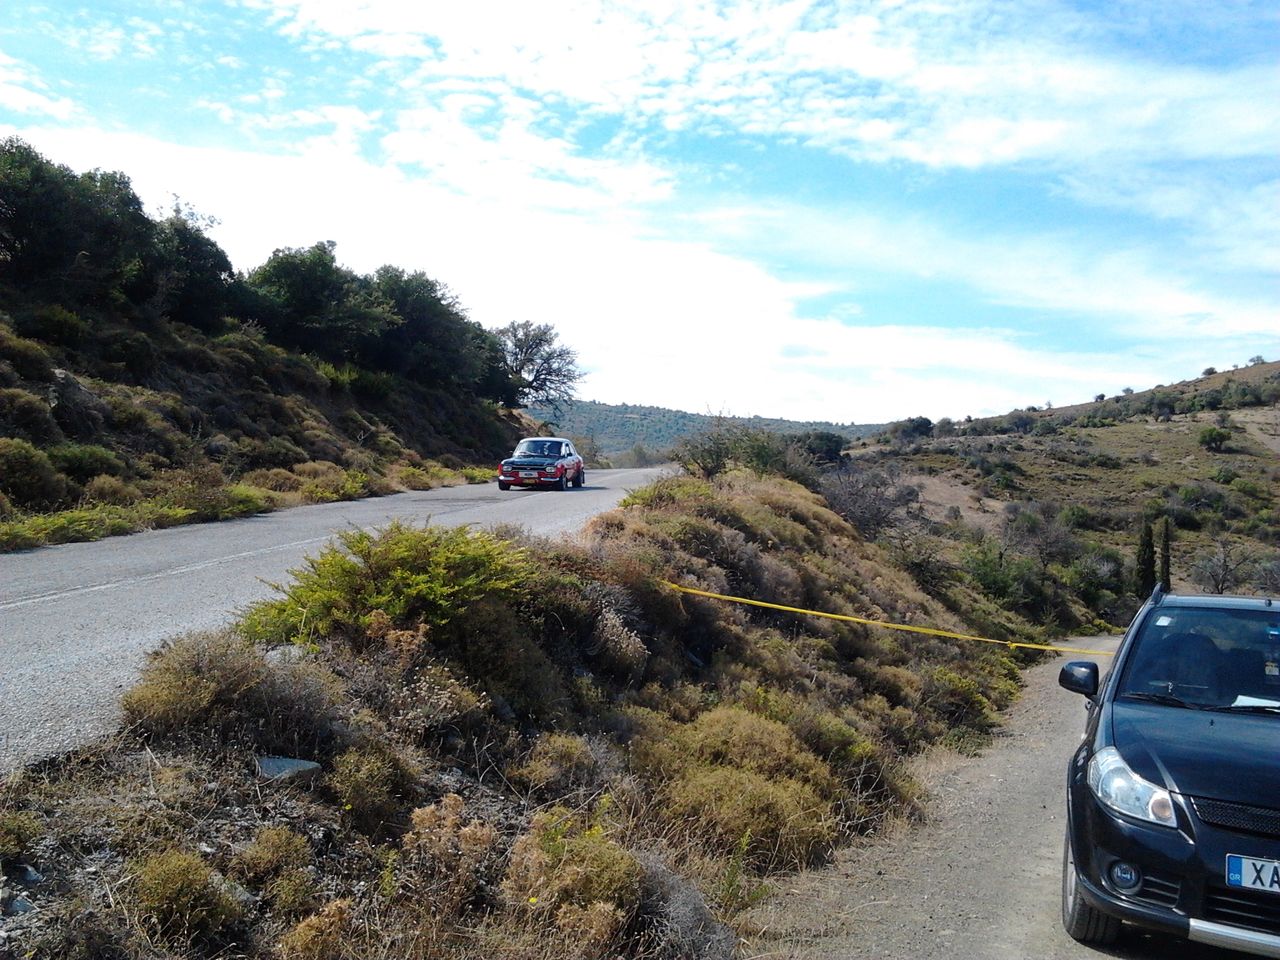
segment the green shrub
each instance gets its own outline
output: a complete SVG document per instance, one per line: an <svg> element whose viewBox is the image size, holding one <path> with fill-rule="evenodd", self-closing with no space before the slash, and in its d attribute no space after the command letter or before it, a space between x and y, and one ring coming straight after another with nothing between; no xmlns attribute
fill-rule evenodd
<svg viewBox="0 0 1280 960"><path fill-rule="evenodd" d="M281 938L279 947L282 960L343 960L350 955L347 949L350 933L352 900L337 900L329 903L323 909L299 922Z"/></svg>
<svg viewBox="0 0 1280 960"><path fill-rule="evenodd" d="M103 475L118 476L125 471L124 464L116 454L105 448L95 445L71 443L63 443L50 448L46 452L56 469L70 477L80 484L85 484L95 477Z"/></svg>
<svg viewBox="0 0 1280 960"><path fill-rule="evenodd" d="M590 822L560 805L535 814L529 832L518 839L513 849L502 888L512 902L544 913L564 904L586 906L595 903L608 903L631 914L638 904L642 871L634 857L623 847L611 838L602 824Z"/></svg>
<svg viewBox="0 0 1280 960"><path fill-rule="evenodd" d="M0 520L6 520L13 516L15 512L11 502L6 494L0 491Z"/></svg>
<svg viewBox="0 0 1280 960"><path fill-rule="evenodd" d="M37 342L19 337L0 327L0 361L8 361L19 376L27 380L47 382L53 379L53 364L44 348Z"/></svg>
<svg viewBox="0 0 1280 960"><path fill-rule="evenodd" d="M6 495L12 502L21 506L36 509L52 507L65 498L68 492L67 479L56 471L48 457L25 440L0 436L0 492Z"/></svg>
<svg viewBox="0 0 1280 960"><path fill-rule="evenodd" d="M375 833L391 820L412 790L414 773L398 755L388 748L377 744L349 750L335 758L333 769L326 778L326 784L337 800L347 820L363 832Z"/></svg>
<svg viewBox="0 0 1280 960"><path fill-rule="evenodd" d="M197 855L171 850L133 863L130 872L134 877L133 897L140 912L163 939L189 941L214 936L238 920L240 916L240 907L219 885L212 872Z"/></svg>
<svg viewBox="0 0 1280 960"><path fill-rule="evenodd" d="M965 726L982 730L989 729L995 722L994 710L991 702L982 692L976 680L962 675L946 667L937 666L927 676L924 691L924 700L928 707L953 726Z"/></svg>
<svg viewBox="0 0 1280 960"><path fill-rule="evenodd" d="M0 864L7 860L16 859L25 856L29 845L43 834L43 828L39 820L33 815L24 811L12 811L0 809Z"/></svg>
<svg viewBox="0 0 1280 960"><path fill-rule="evenodd" d="M46 305L37 309L29 316L21 319L18 325L21 332L28 336L64 346L73 347L79 345L89 330L88 324L75 313L59 305Z"/></svg>
<svg viewBox="0 0 1280 960"><path fill-rule="evenodd" d="M62 435L49 406L45 401L28 391L16 388L0 389L0 434L18 438L44 445L61 439Z"/></svg>
<svg viewBox="0 0 1280 960"><path fill-rule="evenodd" d="M528 575L529 566L524 552L485 533L462 529L416 528L394 523L381 532L354 531L339 535L339 546L327 546L316 556L308 558L280 599L251 607L241 626L251 637L274 643L301 641L314 637L340 637L362 649L373 640L369 633L377 612L398 628L442 627L481 597L517 596Z"/></svg>

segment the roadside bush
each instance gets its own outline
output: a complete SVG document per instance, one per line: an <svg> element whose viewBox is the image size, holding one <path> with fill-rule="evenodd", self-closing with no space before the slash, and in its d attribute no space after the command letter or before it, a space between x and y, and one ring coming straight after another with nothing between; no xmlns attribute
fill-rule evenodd
<svg viewBox="0 0 1280 960"><path fill-rule="evenodd" d="M100 446L87 444L63 443L50 448L46 452L56 469L70 477L80 484L85 484L95 477L103 475L118 476L125 471L124 464L116 454Z"/></svg>
<svg viewBox="0 0 1280 960"><path fill-rule="evenodd" d="M830 852L837 836L835 820L827 804L808 785L789 779L774 780L749 770L723 766L697 768L667 785L664 792L669 804L669 817L716 846L725 857L742 847L747 861L758 869L793 869L818 862Z"/></svg>
<svg viewBox="0 0 1280 960"><path fill-rule="evenodd" d="M343 740L339 726L342 685L329 670L307 661L270 666L256 647L230 631L180 636L151 655L137 684L123 695L122 706L127 720L157 738L214 733L228 740L249 742L265 749L307 756L322 753Z"/></svg>
<svg viewBox="0 0 1280 960"><path fill-rule="evenodd" d="M463 529L415 528L395 522L379 533L357 531L340 534L337 541L306 561L281 599L258 604L247 613L242 626L250 637L273 643L303 641L314 636L341 638L359 651L386 638L369 633L381 614L396 628L441 627L478 599L517 598L530 572L525 552L487 534Z"/></svg>
<svg viewBox="0 0 1280 960"><path fill-rule="evenodd" d="M303 480L295 474L286 469L275 467L274 468L253 470L245 474L241 478L244 484L278 492L295 492L301 489L303 485Z"/></svg>
<svg viewBox="0 0 1280 960"><path fill-rule="evenodd" d="M65 498L68 492L67 479L56 471L47 455L25 440L0 436L0 491L17 505L33 509L44 509L54 506Z"/></svg>
<svg viewBox="0 0 1280 960"><path fill-rule="evenodd" d="M215 936L240 918L240 907L218 884L212 872L197 855L171 850L133 863L130 870L134 877L133 897L141 914L162 939L186 942Z"/></svg>
<svg viewBox="0 0 1280 960"><path fill-rule="evenodd" d="M0 520L6 520L14 515L14 509L11 502L6 494L0 491Z"/></svg>

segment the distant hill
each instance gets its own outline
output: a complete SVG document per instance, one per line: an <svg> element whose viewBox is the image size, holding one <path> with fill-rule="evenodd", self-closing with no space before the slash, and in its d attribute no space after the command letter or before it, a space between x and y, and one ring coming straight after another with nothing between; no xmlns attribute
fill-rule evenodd
<svg viewBox="0 0 1280 960"><path fill-rule="evenodd" d="M824 431L839 434L852 440L872 435L883 429L883 424L865 425L759 417L719 417L657 407L626 404L614 405L590 401L576 401L564 406L559 413L544 407L531 407L526 411L534 419L553 423L557 432L593 440L602 455L609 456L630 451L638 444L653 452L665 450L681 439L704 431L718 424L728 424L784 433L802 433L810 431Z"/></svg>

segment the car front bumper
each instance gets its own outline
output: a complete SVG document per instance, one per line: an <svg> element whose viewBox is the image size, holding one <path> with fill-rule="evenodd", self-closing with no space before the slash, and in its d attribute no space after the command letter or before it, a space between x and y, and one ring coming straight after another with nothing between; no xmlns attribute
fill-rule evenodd
<svg viewBox="0 0 1280 960"><path fill-rule="evenodd" d="M1180 800L1180 819L1193 832L1150 825L1120 817L1100 804L1085 784L1075 784L1070 791L1068 823L1081 894L1096 909L1130 923L1207 944L1280 960L1280 895L1226 886L1226 855L1238 854L1265 859L1280 859L1280 840L1213 827L1193 815L1186 800ZM1112 864L1120 860L1137 866L1144 874L1140 887L1129 891L1118 889L1107 875Z"/></svg>

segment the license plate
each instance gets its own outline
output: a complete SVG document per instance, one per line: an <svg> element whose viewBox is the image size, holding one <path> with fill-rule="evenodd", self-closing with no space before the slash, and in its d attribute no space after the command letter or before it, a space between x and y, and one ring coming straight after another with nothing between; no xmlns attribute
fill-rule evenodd
<svg viewBox="0 0 1280 960"><path fill-rule="evenodd" d="M1226 859L1226 880L1228 886L1264 891L1280 895L1280 861L1254 859L1238 855L1228 855Z"/></svg>
<svg viewBox="0 0 1280 960"><path fill-rule="evenodd" d="M523 478L536 478L538 475L536 471L521 471L519 475Z"/></svg>

